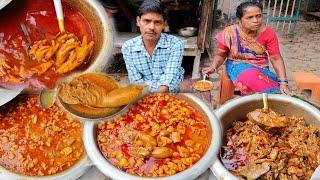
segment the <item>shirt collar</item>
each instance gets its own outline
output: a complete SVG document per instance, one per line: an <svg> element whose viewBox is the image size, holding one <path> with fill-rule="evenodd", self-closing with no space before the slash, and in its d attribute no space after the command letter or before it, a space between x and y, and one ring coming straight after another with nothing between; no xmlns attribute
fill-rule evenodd
<svg viewBox="0 0 320 180"><path fill-rule="evenodd" d="M164 34L162 33L161 32L160 38L155 48L155 49L160 48L168 48L168 44L166 43L166 39ZM143 51L141 50L145 49L142 39L142 38L141 34L138 38L137 44L133 49L133 51Z"/></svg>

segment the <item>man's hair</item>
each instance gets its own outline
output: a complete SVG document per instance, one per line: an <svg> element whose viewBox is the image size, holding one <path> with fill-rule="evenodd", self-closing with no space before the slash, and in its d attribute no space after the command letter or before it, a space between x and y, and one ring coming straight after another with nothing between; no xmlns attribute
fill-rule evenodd
<svg viewBox="0 0 320 180"><path fill-rule="evenodd" d="M144 14L154 12L152 13L157 13L163 15L163 18L166 19L166 14L164 5L161 2L161 0L144 0L142 4L140 6L138 12L138 16L140 17Z"/></svg>
<svg viewBox="0 0 320 180"><path fill-rule="evenodd" d="M258 3L260 2L254 1L247 1L249 2L244 2L240 4L237 8L236 13L236 18L237 16L240 20L243 16L244 9L246 9L248 7L257 7L261 9L262 12L263 8L262 4Z"/></svg>

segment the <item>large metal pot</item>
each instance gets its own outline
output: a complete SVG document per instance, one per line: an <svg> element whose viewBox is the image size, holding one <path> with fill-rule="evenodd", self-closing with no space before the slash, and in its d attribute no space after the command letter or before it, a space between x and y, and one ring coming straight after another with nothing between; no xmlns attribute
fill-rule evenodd
<svg viewBox="0 0 320 180"><path fill-rule="evenodd" d="M200 160L195 164L191 167L181 172L174 175L160 178L149 178L137 176L134 176L121 170L114 166L107 160L103 156L99 149L96 137L97 137L96 132L97 127L97 123L87 121L85 124L83 138L86 150L90 158L97 168L103 173L113 179L135 179L144 180L149 179L156 180L154 179L168 180L172 180L193 179L197 177L209 168L212 163L214 162L220 147L221 137L221 131L220 124L218 120L211 110L205 103L195 96L191 94L178 94L179 98L184 99L199 110L203 114L207 121L211 131L211 135L210 144L206 152Z"/></svg>
<svg viewBox="0 0 320 180"><path fill-rule="evenodd" d="M10 3L12 0L1 0L0 3L0 10Z"/></svg>
<svg viewBox="0 0 320 180"><path fill-rule="evenodd" d="M272 94L268 96L269 107L276 111L290 116L293 115L299 117L304 117L307 123L320 127L320 111L313 106L299 99L295 98L285 95L276 94ZM247 113L254 110L258 108L262 108L263 106L262 94L255 94L253 95L247 96L232 100L221 107L216 111L216 115L222 124L223 133L229 128L234 121L244 119ZM221 161L218 157L214 164L212 165L211 169L215 175L218 179L233 180L239 179L227 170L223 165Z"/></svg>
<svg viewBox="0 0 320 180"><path fill-rule="evenodd" d="M111 21L108 17L102 5L98 1L94 0L63 0L71 6L79 11L88 21L92 29L93 33L93 37L95 44L93 51L91 63L85 71L92 72L100 72L104 67L107 63L113 47L113 26ZM76 179L86 172L90 167L92 165L88 158L86 153L81 160L73 166L65 171L51 176L37 177L28 177L13 173L1 167L0 168L0 179L4 179L8 180L13 179L18 179L53 180L67 179L69 180Z"/></svg>
<svg viewBox="0 0 320 180"><path fill-rule="evenodd" d="M63 0L76 9L84 16L89 23L92 29L93 33L93 39L95 43L93 51L91 58L91 63L85 71L90 72L101 72L108 62L112 54L113 44L113 30L114 30L112 21L108 17L105 10L98 0Z"/></svg>

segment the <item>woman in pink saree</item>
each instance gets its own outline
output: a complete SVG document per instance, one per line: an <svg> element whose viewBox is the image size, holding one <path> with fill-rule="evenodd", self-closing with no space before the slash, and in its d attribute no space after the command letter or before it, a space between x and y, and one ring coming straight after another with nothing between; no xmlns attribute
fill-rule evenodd
<svg viewBox="0 0 320 180"><path fill-rule="evenodd" d="M291 90L289 88L283 59L280 53L278 39L275 32L269 27L264 25L262 18L262 5L256 2L244 2L237 7L237 16L239 19L239 24L232 25L227 27L216 36L217 44L217 51L215 55L211 66L202 69L202 73L205 74L213 73L221 65L225 62L228 76L232 81L236 88L240 90L242 95L248 95L256 92L275 93L280 93L291 94ZM271 62L276 73L273 73L269 68L269 58Z"/></svg>

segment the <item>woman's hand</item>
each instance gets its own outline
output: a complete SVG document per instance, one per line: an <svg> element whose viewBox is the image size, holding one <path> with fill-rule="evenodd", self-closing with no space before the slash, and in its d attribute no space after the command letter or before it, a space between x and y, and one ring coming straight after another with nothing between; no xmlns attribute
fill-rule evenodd
<svg viewBox="0 0 320 180"><path fill-rule="evenodd" d="M206 67L202 69L202 74L210 74L215 72L216 70L216 68L212 66L208 66L210 67Z"/></svg>
<svg viewBox="0 0 320 180"><path fill-rule="evenodd" d="M291 90L287 84L280 84L280 89L281 93L288 95L291 95L289 96L293 95L292 91Z"/></svg>

